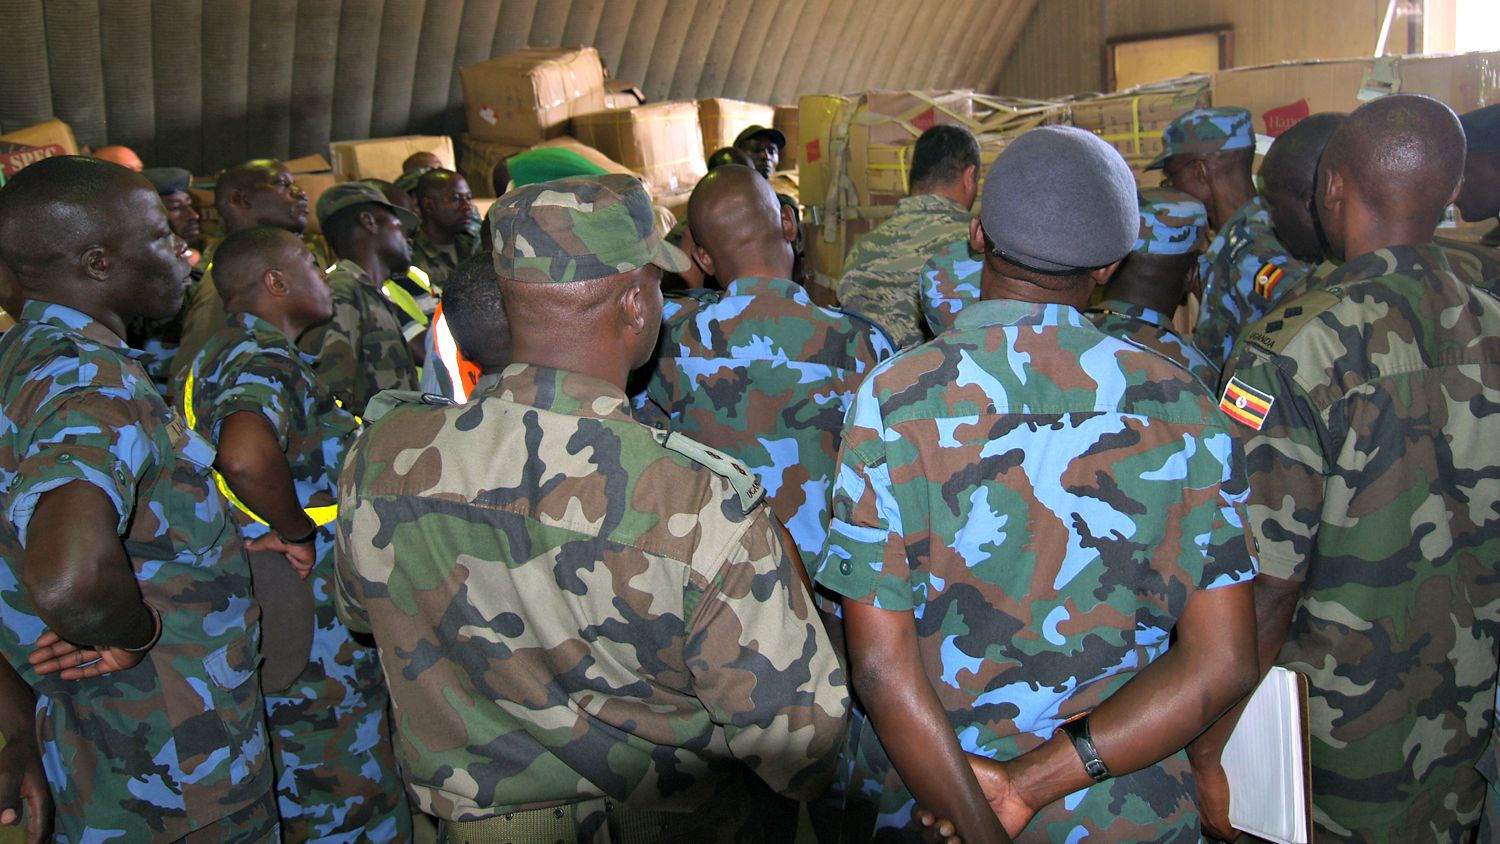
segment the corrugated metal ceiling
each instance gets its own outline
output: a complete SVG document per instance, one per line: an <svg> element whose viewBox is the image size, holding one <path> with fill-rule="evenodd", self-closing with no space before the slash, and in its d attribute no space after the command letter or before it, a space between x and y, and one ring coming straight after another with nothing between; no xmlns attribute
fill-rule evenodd
<svg viewBox="0 0 1500 844"><path fill-rule="evenodd" d="M525 46L595 46L613 77L638 82L652 101L723 96L769 103L793 103L800 94L887 88L991 90L1037 0L759 0L338 0L0 0L8 48L0 53L0 131L59 117L72 124L81 144L124 143L136 149L149 164L175 164L202 173L257 155L288 157L326 151L329 141L416 133L455 133L464 130L458 67Z"/></svg>

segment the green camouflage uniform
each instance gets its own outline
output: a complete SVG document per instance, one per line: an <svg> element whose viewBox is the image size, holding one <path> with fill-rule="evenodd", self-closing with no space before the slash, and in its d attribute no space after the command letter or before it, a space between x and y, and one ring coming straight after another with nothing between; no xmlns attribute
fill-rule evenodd
<svg viewBox="0 0 1500 844"><path fill-rule="evenodd" d="M214 243L205 249L200 265L203 269L201 276L188 291L182 306L180 341L172 358L170 376L174 387L181 381L208 339L228 323L223 300L212 281L211 272L213 254L220 241ZM334 254L323 237L315 232L300 233L303 244L317 257L319 266L328 267L335 261Z"/></svg>
<svg viewBox="0 0 1500 844"><path fill-rule="evenodd" d="M467 231L459 234L450 248L445 249L434 244L426 234L425 230L419 230L412 240L412 264L425 272L431 285L435 291L441 291L448 277L456 268L458 264L477 253L480 245L480 239Z"/></svg>
<svg viewBox="0 0 1500 844"><path fill-rule="evenodd" d="M1229 377L1220 407L1246 425L1245 448L1251 491L1250 515L1266 575L1301 584L1302 592L1279 663L1310 675L1312 779L1318 840L1402 841L1466 839L1478 821L1485 788L1474 766L1485 757L1495 709L1500 583L1494 568L1500 556L1500 471L1494 453L1500 438L1500 302L1456 279L1442 251L1431 245L1376 250L1325 274L1302 295L1285 301L1243 335L1237 367Z"/></svg>
<svg viewBox="0 0 1500 844"><path fill-rule="evenodd" d="M814 305L803 289L789 279L744 277L728 284L725 291L672 299L666 304L656 369L648 387L648 395L671 419L671 427L745 463L764 485L773 510L790 531L806 564L810 564L821 550L827 533L830 486L837 462L840 429L854 391L867 372L894 352L884 334L867 321Z"/></svg>
<svg viewBox="0 0 1500 844"><path fill-rule="evenodd" d="M981 294L980 286L983 264L981 257L973 253L966 234L963 239L952 243L936 252L920 270L921 285L920 289L921 309L930 334L935 336L951 328L959 312L967 305L980 300Z"/></svg>
<svg viewBox="0 0 1500 844"><path fill-rule="evenodd" d="M1070 716L1093 709L1168 647L1169 636L1193 591L1249 582L1256 572L1243 522L1244 479L1231 459L1231 437L1207 390L1183 369L1100 332L1073 307L986 300L965 307L954 327L931 342L883 363L859 388L845 428L828 542L815 579L852 600L914 615L922 661L964 751L1006 760L1041 745ZM1028 828L1029 837L1050 841L1198 841L1199 824L1189 763L1180 751L1155 766L1090 787L1044 808ZM853 738L847 828L852 840L867 840L873 822L879 840L909 840L913 802L872 731L863 725Z"/></svg>
<svg viewBox="0 0 1500 844"><path fill-rule="evenodd" d="M918 305L919 274L927 259L940 249L957 240L967 238L971 215L969 210L953 199L931 194L905 197L899 201L892 216L854 243L848 255L842 277L838 281L836 291L842 308L870 319L883 329L897 348L904 349L921 343L928 337Z"/></svg>
<svg viewBox="0 0 1500 844"><path fill-rule="evenodd" d="M810 800L829 785L848 706L843 672L762 500L764 491L744 466L678 434L654 430L634 421L622 386L585 375L518 362L460 406L404 406L374 421L352 449L340 480L338 600L349 625L373 632L391 688L399 757L418 806L448 823L516 817L577 818L579 841L616 822L613 800L632 810L664 810L696 829L680 840L755 839L761 817L750 814L752 788ZM545 284L603 279L650 264L681 272L687 258L656 235L650 197L632 176L607 175L550 182L514 190L492 210L497 274L516 283Z"/></svg>
<svg viewBox="0 0 1500 844"><path fill-rule="evenodd" d="M125 341L87 315L61 305L29 300L17 325L0 338L0 370L7 374L0 397L0 483L5 491L0 533L0 650L37 693L37 733L55 803L59 842L174 840L264 803L269 808L273 772L267 761L263 703L257 680L260 607L251 596L250 569L225 503L209 475L215 449L168 409ZM26 658L45 627L32 608L20 577L29 521L40 495L70 482L90 483L111 499L119 513L118 530L144 599L161 612L162 636L140 664L124 671L71 682L33 672ZM274 811L238 837L273 833Z"/></svg>
<svg viewBox="0 0 1500 844"><path fill-rule="evenodd" d="M1313 267L1292 257L1275 237L1269 211L1261 197L1256 196L1238 209L1223 226L1200 260L1200 273L1204 286L1199 318L1194 330L1194 344L1218 366L1226 364L1241 329L1259 319Z"/></svg>
<svg viewBox="0 0 1500 844"><path fill-rule="evenodd" d="M410 819L394 763L385 711L388 699L376 651L358 643L337 616L334 604L333 527L328 523L317 532L315 566L306 581L314 597L313 644L307 667L288 689L265 696L284 836L290 841L329 840L405 841L410 835ZM277 327L249 313L234 313L225 328L209 339L194 366L193 414L196 432L217 443L223 421L236 412L258 413L271 425L285 454L299 501L307 508L335 503L337 474L357 426L315 379L308 359ZM231 510L245 539L267 536L271 529L237 507Z"/></svg>
<svg viewBox="0 0 1500 844"><path fill-rule="evenodd" d="M338 262L328 274L328 282L333 291L334 313L331 321L308 332L298 345L316 357L313 367L320 383L355 416L361 415L370 398L382 390L413 390L417 388L419 372L403 332L403 311L383 293L381 282L372 279L359 264L347 259Z"/></svg>

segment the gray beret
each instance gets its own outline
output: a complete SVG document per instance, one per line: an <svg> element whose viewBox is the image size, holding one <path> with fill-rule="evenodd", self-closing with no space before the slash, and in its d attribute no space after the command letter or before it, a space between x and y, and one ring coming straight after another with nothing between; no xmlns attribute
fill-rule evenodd
<svg viewBox="0 0 1500 844"><path fill-rule="evenodd" d="M192 175L185 169L172 167L146 168L142 173L153 185L161 196L165 196L177 193L187 192Z"/></svg>
<svg viewBox="0 0 1500 844"><path fill-rule="evenodd" d="M1500 104L1495 104L1469 112L1460 118L1466 137L1468 151L1485 152L1500 150Z"/></svg>
<svg viewBox="0 0 1500 844"><path fill-rule="evenodd" d="M981 216L983 228L1002 256L1021 267L1047 273L1062 273L1105 266L1123 258L1131 250L1138 233L1137 186L1131 169L1115 149L1089 131L1067 126L1045 126L1028 131L1006 147L996 159L984 182Z"/></svg>

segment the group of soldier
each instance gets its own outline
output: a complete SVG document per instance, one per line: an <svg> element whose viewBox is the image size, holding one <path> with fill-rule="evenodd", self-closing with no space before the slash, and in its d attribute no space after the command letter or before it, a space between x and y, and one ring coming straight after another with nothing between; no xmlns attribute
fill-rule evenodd
<svg viewBox="0 0 1500 844"><path fill-rule="evenodd" d="M1308 675L1314 825L1318 840L1491 840L1500 825L1495 717L1500 638L1500 259L1491 247L1434 237L1451 203L1470 221L1500 215L1500 106L1463 115L1428 97L1394 94L1345 114L1312 115L1271 143L1258 172L1249 112L1225 107L1188 111L1163 136L1162 187L1142 190L1120 153L1089 131L1050 125L1019 135L983 173L978 142L961 126L929 128L912 149L909 196L851 251L831 309L805 290L797 207L768 181L786 137L758 126L718 153L670 233L641 182L553 152L511 158L495 170L501 197L481 222L461 176L417 157L398 182L342 182L317 199L318 238L306 233L308 202L279 161L255 160L218 175L214 204L225 235L197 252L185 171L134 171L93 157L46 158L0 188L0 262L17 322L0 340L0 819L64 841L409 841L426 817L449 842L1192 840L1233 836L1221 753L1247 696L1273 664Z"/></svg>

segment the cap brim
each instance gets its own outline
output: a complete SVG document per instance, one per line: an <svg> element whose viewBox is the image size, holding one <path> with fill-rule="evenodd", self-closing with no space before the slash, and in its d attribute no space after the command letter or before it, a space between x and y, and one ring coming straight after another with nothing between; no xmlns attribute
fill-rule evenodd
<svg viewBox="0 0 1500 844"><path fill-rule="evenodd" d="M1143 168L1147 170L1163 169L1166 162L1175 152L1165 152L1165 151Z"/></svg>
<svg viewBox="0 0 1500 844"><path fill-rule="evenodd" d="M394 213L400 221L404 231L409 237L420 227L421 221L417 215L409 210L386 202L386 207Z"/></svg>
<svg viewBox="0 0 1500 844"><path fill-rule="evenodd" d="M662 240L656 254L651 263L666 271L680 274L688 270L691 266L691 260L680 248Z"/></svg>

